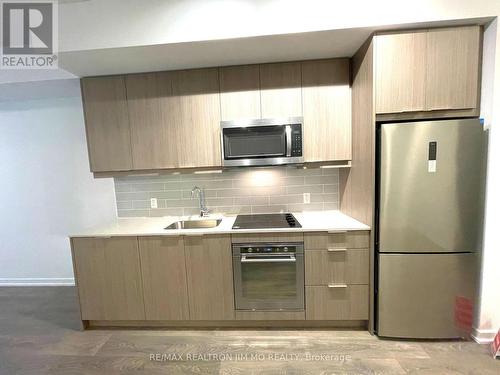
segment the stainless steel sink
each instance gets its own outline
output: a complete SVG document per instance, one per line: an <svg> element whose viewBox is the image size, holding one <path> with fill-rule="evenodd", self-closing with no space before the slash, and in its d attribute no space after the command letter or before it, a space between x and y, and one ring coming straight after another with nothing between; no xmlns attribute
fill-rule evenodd
<svg viewBox="0 0 500 375"><path fill-rule="evenodd" d="M201 229L212 228L216 227L221 223L222 219L204 219L202 220L191 220L179 221L175 222L164 228L165 229Z"/></svg>

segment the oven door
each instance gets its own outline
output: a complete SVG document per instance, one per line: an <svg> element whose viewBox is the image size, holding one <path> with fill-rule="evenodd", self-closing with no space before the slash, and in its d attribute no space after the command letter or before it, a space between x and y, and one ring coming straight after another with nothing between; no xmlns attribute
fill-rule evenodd
<svg viewBox="0 0 500 375"><path fill-rule="evenodd" d="M272 254L244 254L233 256L235 297L236 310L304 310L304 264L303 253L274 253Z"/></svg>

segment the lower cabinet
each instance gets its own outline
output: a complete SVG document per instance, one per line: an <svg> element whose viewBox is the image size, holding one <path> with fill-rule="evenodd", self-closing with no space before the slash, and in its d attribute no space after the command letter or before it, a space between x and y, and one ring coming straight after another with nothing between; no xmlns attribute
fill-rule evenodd
<svg viewBox="0 0 500 375"><path fill-rule="evenodd" d="M186 264L190 314L190 320L234 320L234 300L231 249L231 240L229 235L208 235L206 236L188 236L184 239L186 258Z"/></svg>
<svg viewBox="0 0 500 375"><path fill-rule="evenodd" d="M144 291L144 296L145 316L146 320L189 320L189 313L188 294L185 261L184 238L180 236L156 236L152 237L139 237L139 244L142 276Z"/></svg>
<svg viewBox="0 0 500 375"><path fill-rule="evenodd" d="M87 320L145 320L143 292L138 244L137 237L117 237L115 238L72 238L72 251L75 274L80 302L82 319Z"/></svg>
<svg viewBox="0 0 500 375"><path fill-rule="evenodd" d="M75 274L81 308L82 321L198 321L249 320L273 321L296 320L367 320L369 315L369 254L368 247L369 232L286 234L297 241L305 241L305 311L235 311L234 301L231 235L167 236L72 238L72 251ZM246 242L256 241L257 235L233 235L233 241ZM269 235L259 239L265 242L283 241L283 236Z"/></svg>
<svg viewBox="0 0 500 375"><path fill-rule="evenodd" d="M335 285L335 287L323 286L306 286L306 320L367 320L369 313L368 285Z"/></svg>

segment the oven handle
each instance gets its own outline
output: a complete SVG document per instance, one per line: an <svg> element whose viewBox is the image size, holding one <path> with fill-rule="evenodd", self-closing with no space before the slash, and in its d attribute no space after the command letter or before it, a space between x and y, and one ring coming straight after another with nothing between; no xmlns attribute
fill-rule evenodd
<svg viewBox="0 0 500 375"><path fill-rule="evenodd" d="M291 256L282 258L276 258L262 257L258 258L256 257L248 258L245 256L241 256L241 263L264 263L285 262L296 262L296 260L295 256Z"/></svg>

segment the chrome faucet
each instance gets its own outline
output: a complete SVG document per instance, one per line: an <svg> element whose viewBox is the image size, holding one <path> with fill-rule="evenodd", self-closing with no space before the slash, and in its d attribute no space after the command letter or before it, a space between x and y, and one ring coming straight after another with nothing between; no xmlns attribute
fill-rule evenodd
<svg viewBox="0 0 500 375"><path fill-rule="evenodd" d="M197 186L194 186L191 192L191 197L193 198L197 192L197 195L198 193L200 212L200 217L205 217L209 216L210 210L207 208L205 198L204 190Z"/></svg>

